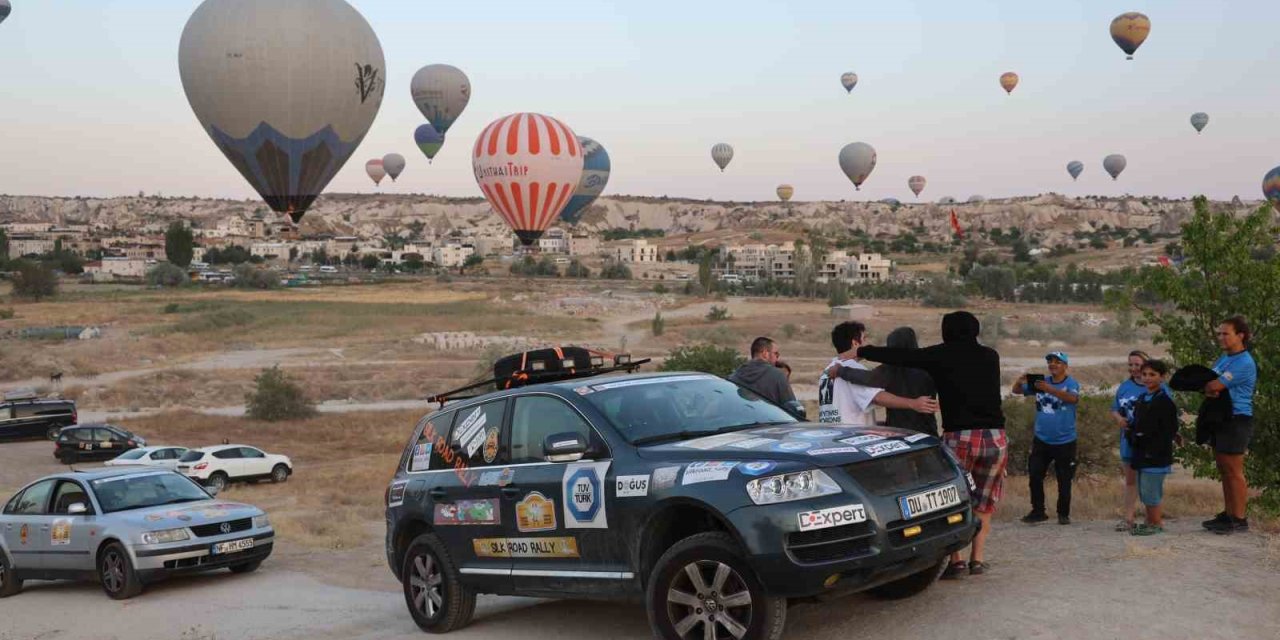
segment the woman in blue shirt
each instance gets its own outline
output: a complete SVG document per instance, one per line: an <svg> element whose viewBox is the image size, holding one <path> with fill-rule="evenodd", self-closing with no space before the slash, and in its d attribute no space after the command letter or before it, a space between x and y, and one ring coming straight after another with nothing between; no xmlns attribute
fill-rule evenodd
<svg viewBox="0 0 1280 640"><path fill-rule="evenodd" d="M1224 352L1211 368L1220 376L1205 386L1204 392L1207 397L1219 397L1224 391L1229 392L1232 406L1232 419L1226 424L1220 425L1214 432L1212 441L1215 451L1217 466L1222 479L1225 508L1223 512L1201 524L1212 532L1225 534L1249 530L1245 513L1247 502L1247 488L1244 472L1244 459L1253 431L1253 399L1257 376L1256 365L1248 349L1252 334L1244 317L1234 316L1223 321L1217 331L1217 339Z"/></svg>
<svg viewBox="0 0 1280 640"><path fill-rule="evenodd" d="M1116 531L1129 532L1134 526L1136 505L1138 497L1137 473L1132 466L1132 450L1127 433L1134 420L1134 411L1139 400L1147 390L1142 381L1142 368L1150 358L1144 351L1134 350L1128 354L1128 371L1130 377L1120 384L1115 394L1111 414L1120 429L1119 449L1124 475L1123 520L1116 525Z"/></svg>

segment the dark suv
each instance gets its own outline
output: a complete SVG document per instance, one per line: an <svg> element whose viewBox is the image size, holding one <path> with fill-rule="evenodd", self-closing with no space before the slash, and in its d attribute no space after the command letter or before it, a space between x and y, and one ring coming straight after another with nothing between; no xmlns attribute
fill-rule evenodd
<svg viewBox="0 0 1280 640"><path fill-rule="evenodd" d="M31 393L6 394L0 405L0 440L43 438L55 440L63 427L77 423L78 419L75 401L56 399L42 399Z"/></svg>
<svg viewBox="0 0 1280 640"><path fill-rule="evenodd" d="M444 632L464 626L473 615L476 593L565 598L644 599L655 635L665 638L779 638L789 599L867 591L890 599L921 593L938 578L950 553L968 545L976 532L966 475L933 436L895 429L804 423L749 391L712 375L688 373L582 378L499 391L449 404L419 421L387 490L386 553L416 624L428 632Z"/></svg>
<svg viewBox="0 0 1280 640"><path fill-rule="evenodd" d="M89 424L62 428L55 443L54 455L61 463L68 464L84 461L98 461L112 459L126 451L145 446L146 440L118 426L107 424Z"/></svg>

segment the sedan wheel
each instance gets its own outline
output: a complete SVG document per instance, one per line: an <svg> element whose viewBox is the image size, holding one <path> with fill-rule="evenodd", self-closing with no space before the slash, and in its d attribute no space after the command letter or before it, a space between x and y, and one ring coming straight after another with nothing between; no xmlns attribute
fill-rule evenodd
<svg viewBox="0 0 1280 640"><path fill-rule="evenodd" d="M131 561L123 547L117 543L111 543L102 553L99 560L99 575L102 586L107 595L113 599L121 600L131 598L139 594L142 590L142 584L132 566Z"/></svg>
<svg viewBox="0 0 1280 640"><path fill-rule="evenodd" d="M14 576L13 572L3 552L0 552L0 598L8 597L16 594L20 592L22 588L22 580Z"/></svg>

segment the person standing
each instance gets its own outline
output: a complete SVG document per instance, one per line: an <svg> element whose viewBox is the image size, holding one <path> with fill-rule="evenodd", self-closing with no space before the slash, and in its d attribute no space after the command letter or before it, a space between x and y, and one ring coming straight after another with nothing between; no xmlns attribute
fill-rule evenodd
<svg viewBox="0 0 1280 640"><path fill-rule="evenodd" d="M1149 360L1142 365L1140 373L1145 388L1133 410L1134 417L1126 432L1126 439L1131 441L1130 452L1131 468L1137 473L1139 493L1146 511L1145 522L1132 528L1130 533L1139 537L1163 533L1162 503L1164 479L1172 472L1174 442L1179 438L1178 412L1170 391L1163 383L1169 367L1159 360Z"/></svg>
<svg viewBox="0 0 1280 640"><path fill-rule="evenodd" d="M1249 530L1246 516L1247 488L1244 472L1244 460L1253 432L1253 399L1257 378L1257 366L1249 350L1252 335L1245 317L1237 315L1222 321L1217 332L1217 339L1224 352L1211 368L1220 376L1204 386L1204 394L1211 399L1229 392L1231 404L1231 419L1214 430L1211 441L1214 448L1217 466L1222 479L1225 510L1202 525L1213 533L1227 534Z"/></svg>
<svg viewBox="0 0 1280 640"><path fill-rule="evenodd" d="M779 406L795 401L794 393L790 385L787 374L776 366L780 356L780 352L775 341L768 337L758 337L751 343L750 350L751 359L733 372L728 379L750 390L769 401Z"/></svg>
<svg viewBox="0 0 1280 640"><path fill-rule="evenodd" d="M962 468L972 476L975 488L970 492L973 508L982 525L971 546L968 565L963 561L960 552L953 553L950 564L943 573L943 579L959 579L967 571L971 576L986 573L985 546L991 527L991 517L1002 494L1007 460L1007 443L1001 393L999 355L995 350L979 343L980 321L966 310L945 314L941 325L943 342L923 349L911 349L863 346L857 350L858 356L874 362L922 369L928 373L936 385L941 406L944 445L954 454Z"/></svg>
<svg viewBox="0 0 1280 640"><path fill-rule="evenodd" d="M844 367L837 363L829 369L828 375L838 377L853 384L882 388L896 395L904 397L936 396L937 390L928 372L919 369L894 365L882 365L871 371L854 367ZM937 416L903 409L887 409L886 426L906 429L938 436ZM903 326L895 329L886 337L886 346L890 348L919 349L917 334L912 328Z"/></svg>
<svg viewBox="0 0 1280 640"><path fill-rule="evenodd" d="M833 348L837 351L837 356L819 378L819 422L838 423L857 426L875 426L874 405L891 409L901 409L931 414L938 410L937 401L927 396L905 398L878 388L851 383L829 373L837 366L865 371L866 367L857 360L857 350L865 340L866 328L861 322L849 321L834 326L831 336Z"/></svg>
<svg viewBox="0 0 1280 640"><path fill-rule="evenodd" d="M1071 487L1075 475L1077 451L1076 407L1079 401L1080 385L1068 374L1069 358L1065 352L1058 351L1045 355L1050 376L1029 386L1027 375L1022 375L1014 384L1013 393L1021 395L1034 395L1036 400L1036 413L1034 427L1034 438L1028 461L1029 480L1032 509L1021 521L1028 524L1037 524L1048 520L1045 506L1044 481L1049 465L1053 463L1058 486L1056 509L1059 525L1070 525Z"/></svg>
<svg viewBox="0 0 1280 640"><path fill-rule="evenodd" d="M1138 496L1137 473L1132 466L1132 454L1128 436L1128 430L1134 419L1134 408L1146 389L1142 382L1142 367L1150 358L1144 351L1134 350L1128 354L1128 366L1129 378L1120 384L1116 391L1112 406L1111 415L1120 429L1119 448L1124 479L1123 500L1123 518L1116 526L1116 531L1128 532L1133 529Z"/></svg>

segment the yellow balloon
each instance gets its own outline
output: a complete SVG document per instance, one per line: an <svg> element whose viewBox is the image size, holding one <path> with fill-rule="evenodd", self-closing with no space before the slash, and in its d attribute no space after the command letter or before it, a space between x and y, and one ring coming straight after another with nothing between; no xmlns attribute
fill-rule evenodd
<svg viewBox="0 0 1280 640"><path fill-rule="evenodd" d="M784 202L789 202L794 193L794 187L788 184L782 184L777 187L776 191L778 198Z"/></svg>
<svg viewBox="0 0 1280 640"><path fill-rule="evenodd" d="M1010 95L1019 82L1019 75L1013 72L1006 72L1000 76L1000 86Z"/></svg>
<svg viewBox="0 0 1280 640"><path fill-rule="evenodd" d="M1127 59L1133 59L1133 55L1146 39L1150 33L1151 25L1150 20L1143 14L1135 12L1130 12L1118 16L1112 21L1110 29L1113 40L1127 55Z"/></svg>

